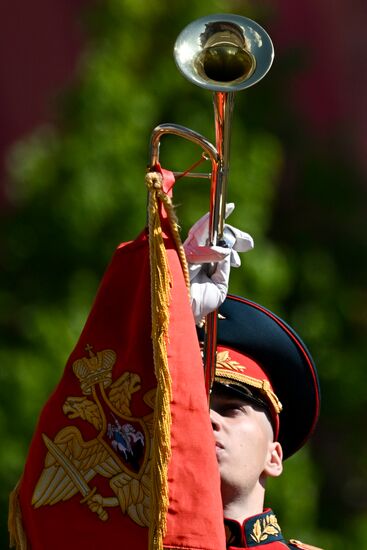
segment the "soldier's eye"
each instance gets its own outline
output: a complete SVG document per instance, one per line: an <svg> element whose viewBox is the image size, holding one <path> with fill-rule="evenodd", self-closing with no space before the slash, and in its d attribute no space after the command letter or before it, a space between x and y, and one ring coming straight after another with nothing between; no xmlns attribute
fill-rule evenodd
<svg viewBox="0 0 367 550"><path fill-rule="evenodd" d="M233 416L238 415L243 413L244 405L242 402L240 403L233 403L227 404L222 406L218 412L223 416Z"/></svg>

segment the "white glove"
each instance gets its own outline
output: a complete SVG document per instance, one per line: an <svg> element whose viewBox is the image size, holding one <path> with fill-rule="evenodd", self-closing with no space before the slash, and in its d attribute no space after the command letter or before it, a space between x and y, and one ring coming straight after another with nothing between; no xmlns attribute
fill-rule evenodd
<svg viewBox="0 0 367 550"><path fill-rule="evenodd" d="M245 252L252 249L254 245L252 237L238 229L226 224L224 230L223 239L227 246L208 246L209 232L209 213L198 220L189 231L188 237L183 245L189 266L191 297L192 308L196 324L200 324L205 316L212 311L216 310L225 300L228 290L230 267L240 267L241 261L238 252ZM229 202L226 206L225 219L233 212L235 205ZM208 276L208 268L205 264L215 263L213 275Z"/></svg>

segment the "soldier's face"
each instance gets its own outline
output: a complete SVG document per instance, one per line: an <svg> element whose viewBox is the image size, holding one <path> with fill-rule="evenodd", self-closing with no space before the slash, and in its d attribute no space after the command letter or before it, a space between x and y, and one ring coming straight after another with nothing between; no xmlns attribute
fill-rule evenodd
<svg viewBox="0 0 367 550"><path fill-rule="evenodd" d="M258 484L264 484L267 475L280 475L272 473L271 464L274 457L274 451L279 452L279 444L273 442L273 431L266 413L257 406L252 404L243 397L235 395L231 395L226 392L216 391L212 396L210 413L216 445L216 453L221 479L222 498L224 502L231 499L236 494L250 494Z"/></svg>

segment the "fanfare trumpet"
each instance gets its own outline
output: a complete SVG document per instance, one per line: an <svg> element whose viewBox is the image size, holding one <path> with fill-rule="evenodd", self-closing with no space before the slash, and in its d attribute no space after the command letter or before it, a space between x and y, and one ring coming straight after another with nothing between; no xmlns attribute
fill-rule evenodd
<svg viewBox="0 0 367 550"><path fill-rule="evenodd" d="M200 146L211 162L211 172L207 174L185 173L187 177L206 177L211 179L209 234L210 244L220 244L223 235L229 166L230 134L235 92L243 90L255 84L264 77L272 65L274 54L273 46L270 37L261 26L246 17L229 14L217 14L201 18L188 25L177 38L174 49L174 58L179 69L187 79L197 85L213 92L215 127L215 146L202 135L188 128L174 124L161 124L152 131L150 146L150 167L154 168L159 161L159 151L161 136L168 134L179 136ZM208 395L214 378L216 353L217 311L206 316L204 350L204 361L205 383Z"/></svg>

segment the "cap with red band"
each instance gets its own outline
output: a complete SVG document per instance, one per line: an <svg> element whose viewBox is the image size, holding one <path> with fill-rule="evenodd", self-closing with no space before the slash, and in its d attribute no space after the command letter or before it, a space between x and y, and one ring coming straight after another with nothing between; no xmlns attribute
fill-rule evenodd
<svg viewBox="0 0 367 550"><path fill-rule="evenodd" d="M264 398L268 406L277 440L282 444L284 457L288 457L298 450L307 440L315 428L320 408L320 393L317 372L312 357L305 345L293 329L277 316L262 306L243 298L228 295L223 305L219 308L218 325L217 329L218 353L215 379L217 383L228 385L234 388L243 386L254 390ZM203 333L199 331L199 338L203 339Z"/></svg>
<svg viewBox="0 0 367 550"><path fill-rule="evenodd" d="M229 348L224 348L218 345L217 352L215 382L229 387L233 387L239 391L244 386L255 391L258 395L262 397L266 404L271 417L272 423L274 430L274 438L277 439L279 432L279 414L282 409L282 405L272 388L271 382L268 377L259 364L246 355Z"/></svg>

